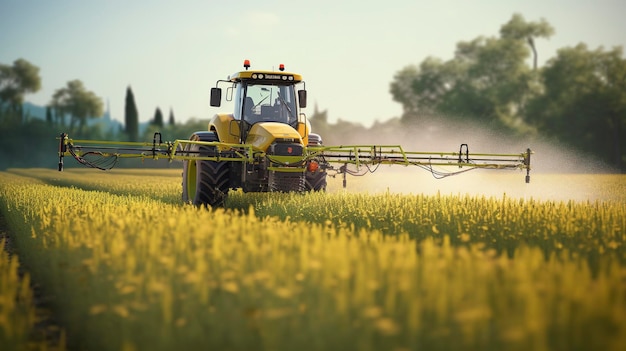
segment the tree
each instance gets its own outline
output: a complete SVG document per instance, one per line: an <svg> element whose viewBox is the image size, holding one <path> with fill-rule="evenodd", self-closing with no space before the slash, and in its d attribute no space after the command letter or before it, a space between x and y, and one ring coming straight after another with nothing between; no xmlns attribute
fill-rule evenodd
<svg viewBox="0 0 626 351"><path fill-rule="evenodd" d="M125 102L125 124L126 128L125 131L130 141L137 141L139 132L139 118L134 96L134 95L130 86L127 87Z"/></svg>
<svg viewBox="0 0 626 351"><path fill-rule="evenodd" d="M462 68L453 61L445 62L437 58L427 57L418 67L413 65L406 67L396 74L391 85L391 92L394 99L402 104L404 108L404 119L415 119L432 116L438 108L447 93L460 77Z"/></svg>
<svg viewBox="0 0 626 351"><path fill-rule="evenodd" d="M542 19L538 22L526 22L521 14L514 14L511 20L506 24L501 27L500 32L502 38L517 40L526 40L533 53L533 69L537 70L538 55L533 38L542 37L549 37L554 34L554 30L545 19Z"/></svg>
<svg viewBox="0 0 626 351"><path fill-rule="evenodd" d="M515 40L506 40L494 38L479 38L470 42L458 44L454 62L448 64L449 68L446 72L453 72L457 79L448 79L447 85L450 87L437 107L438 111L448 115L470 118L495 126L503 126L513 129L519 115L517 113L522 107L528 94L532 94L529 88L530 75L528 67L523 62L528 56L528 50L523 42Z"/></svg>
<svg viewBox="0 0 626 351"><path fill-rule="evenodd" d="M21 122L22 116L22 105L24 101L24 95L27 93L34 93L40 90L41 86L41 79L39 75L39 68L28 61L20 58L14 61L12 66L0 64L0 112L4 112Z"/></svg>
<svg viewBox="0 0 626 351"><path fill-rule="evenodd" d="M86 90L83 83L79 80L72 80L67 83L66 87L61 88L56 90L50 104L62 117L66 114L70 116L70 122L69 129L71 133L77 132L84 133L85 131L86 120L89 118L97 118L102 116L103 112L103 104L102 99L97 96L93 92ZM78 130L75 129L78 122Z"/></svg>
<svg viewBox="0 0 626 351"><path fill-rule="evenodd" d="M47 105L46 108L46 121L48 124L49 125L53 125L54 123L52 115L52 109L50 105Z"/></svg>
<svg viewBox="0 0 626 351"><path fill-rule="evenodd" d="M154 120L153 118L152 124L155 126L159 127L163 127L164 126L164 122L163 115L159 107L157 107L155 111Z"/></svg>
<svg viewBox="0 0 626 351"><path fill-rule="evenodd" d="M422 107L422 95L418 94L413 86L417 84L422 75L418 67L414 65L411 65L404 68L394 75L393 81L390 85L390 92L394 101L399 102L403 107L403 114L405 118L416 119L421 109L427 107ZM427 60L432 58L428 57Z"/></svg>
<svg viewBox="0 0 626 351"><path fill-rule="evenodd" d="M391 92L395 101L400 102L404 108L403 119L409 121L440 114L451 117L475 120L495 126L518 130L524 128L523 112L527 102L538 90L537 85L533 83L535 79L530 69L524 62L530 55L527 38L548 37L554 30L543 20L539 22L525 22L520 15L515 14L510 21L501 27L501 37L480 37L468 42L458 42L454 58L446 62L430 57L424 60L419 67L415 66L406 67L395 76L391 86Z"/></svg>
<svg viewBox="0 0 626 351"><path fill-rule="evenodd" d="M171 109L170 107L169 120L168 122L170 126L174 126L175 124L175 119L173 111L172 107Z"/></svg>
<svg viewBox="0 0 626 351"><path fill-rule="evenodd" d="M329 127L328 120L328 110L320 111L317 104L315 104L313 113L308 119L311 126L311 130L320 135L325 137L325 136L329 135L331 131Z"/></svg>
<svg viewBox="0 0 626 351"><path fill-rule="evenodd" d="M626 149L626 114L626 60L622 56L622 47L605 52L602 48L590 51L585 44L580 44L575 47L564 48L559 50L556 57L549 60L541 75L545 93L529 102L528 118L537 128L561 141L580 149L597 155L604 160L624 171L626 170L626 158L624 154Z"/></svg>

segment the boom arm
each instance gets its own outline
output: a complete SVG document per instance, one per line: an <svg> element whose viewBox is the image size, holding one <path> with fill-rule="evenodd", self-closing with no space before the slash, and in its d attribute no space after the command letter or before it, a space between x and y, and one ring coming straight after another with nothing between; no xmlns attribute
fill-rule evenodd
<svg viewBox="0 0 626 351"><path fill-rule="evenodd" d="M398 145L305 146L303 156L272 156L258 150L247 144L232 144L217 142L206 142L186 140L162 141L160 133L155 133L152 142L132 142L81 140L73 140L63 133L59 137L59 171L63 171L63 156L73 156L80 164L104 170L113 168L119 158L150 158L154 159L165 158L169 160L201 160L243 162L252 163L267 158L273 163L293 167L299 167L304 171L310 162L317 162L323 169L345 174L360 175L374 171L376 167L382 164L391 165L416 166L429 171L438 178L454 175L478 168L491 169L515 169L526 170L526 184L530 181L530 160L532 152L529 148L525 152L514 154L470 153L468 144L461 144L458 152L429 152L405 151ZM435 171L434 166L453 166L464 169L457 171ZM192 145L204 146L201 149ZM348 169L349 165L356 169Z"/></svg>

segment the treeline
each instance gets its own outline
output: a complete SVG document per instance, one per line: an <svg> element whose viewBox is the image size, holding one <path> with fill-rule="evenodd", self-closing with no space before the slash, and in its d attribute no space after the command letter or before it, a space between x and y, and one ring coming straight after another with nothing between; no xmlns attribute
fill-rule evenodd
<svg viewBox="0 0 626 351"><path fill-rule="evenodd" d="M538 67L538 54L535 41L550 37L555 31L546 21L528 22L518 13L502 26L498 37L479 37L471 41L458 43L452 59L446 61L432 57L427 58L418 65L410 65L399 71L391 84L392 97L403 106L403 121L417 124L439 119L463 120L516 135L543 135L583 152L592 154L616 168L626 171L626 65L621 46L606 51L602 48L591 50L584 43L558 50L556 57L550 58L543 67Z"/></svg>
<svg viewBox="0 0 626 351"><path fill-rule="evenodd" d="M621 47L605 50L601 48L591 50L584 44L561 49L540 68L535 41L549 38L555 31L547 21L529 22L517 13L502 26L498 37L479 37L471 41L458 43L452 59L446 61L432 57L425 58L419 65L410 65L397 72L389 86L393 99L403 105L403 115L398 119L391 119L368 128L358 124L340 121L332 125L328 123L327 112L315 109L310 119L314 130L324 137L326 144L346 144L354 141L370 143L393 142L399 135L434 139L439 134L427 129L433 125L445 126L476 125L511 137L542 136L594 156L621 171L626 172L626 64ZM126 90L124 125L117 130L91 126L89 120L103 115L102 99L86 88L80 80L74 80L55 91L46 109L46 120L27 119L23 110L24 95L40 90L39 68L24 59L18 59L11 65L0 64L0 145L0 168L17 167L54 166L56 150L54 134L67 130L73 137L84 139L151 140L153 131L160 131L166 140L184 138L197 130L205 130L208 121L192 120L182 125L177 124L171 108L167 124L158 106L150 124L141 134L133 92L130 86Z"/></svg>
<svg viewBox="0 0 626 351"><path fill-rule="evenodd" d="M39 68L26 60L21 58L14 61L12 65L0 64L0 140L0 169L15 167L56 167L57 161L58 140L54 137L65 131L75 139L119 140L130 141L151 140L154 132L159 131L166 140L188 137L194 131L206 129L208 122L192 119L183 124L177 124L171 107L167 124L160 108L156 107L154 116L147 126L140 127L138 112L131 87L126 89L124 125L103 122L103 100L93 92L88 90L80 80L69 81L65 86L56 90L45 108L45 120L30 115L29 111L24 111L24 98L26 94L37 92L41 86L41 78L39 74Z"/></svg>
<svg viewBox="0 0 626 351"><path fill-rule="evenodd" d="M56 168L58 163L57 154L60 141L55 138L61 133L68 130L52 121L32 118L22 123L8 122L6 114L0 114L0 153L0 170L10 168L31 168L35 167ZM164 140L184 139L190 136L195 131L207 129L208 120L190 119L184 123L166 124L161 127L151 122L136 139L143 141L152 141L154 132L159 131ZM118 131L108 130L100 126L85 128L84 134L79 134L74 138L101 140L129 140L123 129ZM183 167L177 163L170 164L166 162L147 162L142 166L171 167ZM120 160L118 167L130 166L138 166L136 159L129 162ZM75 162L66 161L64 166L69 167L75 166L84 167Z"/></svg>

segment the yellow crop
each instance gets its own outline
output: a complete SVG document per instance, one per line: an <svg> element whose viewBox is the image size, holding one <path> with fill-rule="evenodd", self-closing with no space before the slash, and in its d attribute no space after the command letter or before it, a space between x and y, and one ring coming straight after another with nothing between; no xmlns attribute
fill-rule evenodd
<svg viewBox="0 0 626 351"><path fill-rule="evenodd" d="M333 193L329 194L232 194L225 210L207 210L181 204L179 171L100 173L72 171L59 174L46 170L17 170L0 174L0 209L32 275L55 298L53 311L67 331L69 346L93 350L411 350L426 349L535 350L569 349L618 350L626 348L626 204L622 202L559 202L465 196Z"/></svg>
<svg viewBox="0 0 626 351"><path fill-rule="evenodd" d="M4 350L18 350L24 347L28 343L29 334L33 329L35 322L35 311L32 300L32 295L29 284L30 281L28 275L20 278L18 274L18 262L15 257L11 258L8 253L4 250L5 242L3 238L0 242L0 344Z"/></svg>

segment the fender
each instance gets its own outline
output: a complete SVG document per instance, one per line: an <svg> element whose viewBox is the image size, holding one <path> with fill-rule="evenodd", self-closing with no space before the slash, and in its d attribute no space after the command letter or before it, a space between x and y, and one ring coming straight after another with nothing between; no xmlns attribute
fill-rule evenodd
<svg viewBox="0 0 626 351"><path fill-rule="evenodd" d="M216 114L211 120L208 126L208 131L215 131L218 136L219 141L225 143L237 144L240 143L240 135L239 124L230 122L234 120L233 114L226 114Z"/></svg>

